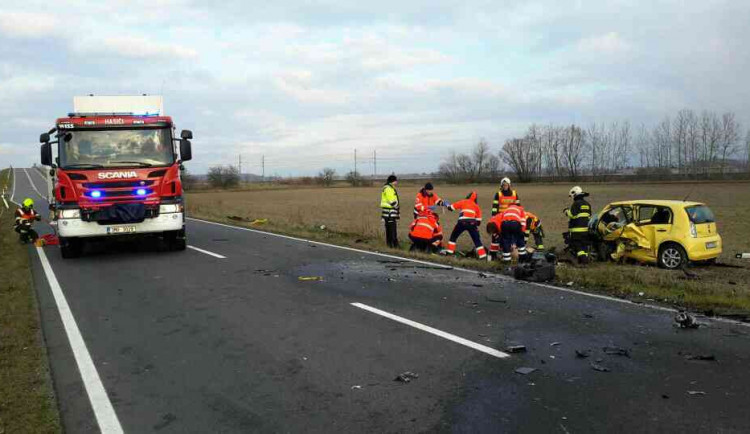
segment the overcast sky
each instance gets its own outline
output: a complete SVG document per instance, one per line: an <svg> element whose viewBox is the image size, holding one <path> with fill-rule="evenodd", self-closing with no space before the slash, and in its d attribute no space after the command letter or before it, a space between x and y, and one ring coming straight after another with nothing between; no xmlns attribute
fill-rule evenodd
<svg viewBox="0 0 750 434"><path fill-rule="evenodd" d="M65 1L1 0L0 5L0 165L28 165L39 160L38 136L71 109L74 94L164 94L166 113L174 117L177 127L193 129L194 160L187 166L197 174L214 164L235 162L242 153L244 171L259 173L261 154L266 156L266 175L314 174L327 165L342 173L352 168L354 148L358 150L361 172L371 174L373 150L378 152L378 173L432 171L451 150L464 151L484 137L496 152L506 138L521 134L530 122L579 123L616 120L652 123L682 108L735 112L744 129L750 126L750 1L602 1L548 1L385 0L362 2L348 0L272 1L227 0L216 2L180 0Z"/></svg>

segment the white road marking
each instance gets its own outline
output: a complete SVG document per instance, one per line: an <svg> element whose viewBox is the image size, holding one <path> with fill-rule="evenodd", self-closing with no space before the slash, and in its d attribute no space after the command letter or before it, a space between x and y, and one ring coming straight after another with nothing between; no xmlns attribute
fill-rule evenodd
<svg viewBox="0 0 750 434"><path fill-rule="evenodd" d="M418 329L473 349L493 356L499 358L506 358L511 355L494 349L437 329L381 310L372 307L361 303L351 303L351 305L370 312L387 318L392 320Z"/></svg>
<svg viewBox="0 0 750 434"><path fill-rule="evenodd" d="M15 191L16 187L16 183L15 170L14 168L11 168L11 172L13 176L13 185L11 197L11 202L17 204L14 200Z"/></svg>
<svg viewBox="0 0 750 434"><path fill-rule="evenodd" d="M197 251L201 253L221 259L226 259L226 257L222 255L202 249L191 245L186 246L190 249Z"/></svg>
<svg viewBox="0 0 750 434"><path fill-rule="evenodd" d="M32 188L41 199L48 200L46 196L41 194L35 185L28 172L25 168L23 170L27 177L30 183Z"/></svg>
<svg viewBox="0 0 750 434"><path fill-rule="evenodd" d="M98 425L102 433L124 433L122 428L92 359L59 283L45 254L43 248L37 247L36 249L55 301L75 359Z"/></svg>
<svg viewBox="0 0 750 434"><path fill-rule="evenodd" d="M442 264L399 256L364 250L322 242L309 240L270 232L194 218L188 217L187 219L192 221L265 235L344 250L370 255L393 259L441 268L447 270L454 270L478 275L481 274L491 277L523 284L532 285L587 297L595 298L628 305L671 313L679 313L677 309L645 303L634 303L628 300L566 288L548 284L532 282L520 282L510 277L499 274L459 267L447 266ZM748 327L750 327L750 323L745 323L726 318L717 317L707 318L707 320Z"/></svg>

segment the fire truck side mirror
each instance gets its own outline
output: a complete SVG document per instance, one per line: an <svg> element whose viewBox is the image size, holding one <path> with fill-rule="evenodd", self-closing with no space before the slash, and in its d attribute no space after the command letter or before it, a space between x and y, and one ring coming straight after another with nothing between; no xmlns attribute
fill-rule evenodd
<svg viewBox="0 0 750 434"><path fill-rule="evenodd" d="M191 142L187 139L184 138L180 140L180 153L181 161L187 161L192 159L192 157Z"/></svg>
<svg viewBox="0 0 750 434"><path fill-rule="evenodd" d="M46 143L50 141L50 134L48 133L42 133L40 136L40 143Z"/></svg>
<svg viewBox="0 0 750 434"><path fill-rule="evenodd" d="M186 139L190 140L193 139L193 135L191 130L182 130L181 133L181 139Z"/></svg>
<svg viewBox="0 0 750 434"><path fill-rule="evenodd" d="M45 166L52 166L52 150L50 142L46 142L41 145L41 164Z"/></svg>

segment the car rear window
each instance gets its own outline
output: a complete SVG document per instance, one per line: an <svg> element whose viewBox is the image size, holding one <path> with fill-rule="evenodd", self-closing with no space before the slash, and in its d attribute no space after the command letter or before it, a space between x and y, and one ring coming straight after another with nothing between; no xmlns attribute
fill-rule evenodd
<svg viewBox="0 0 750 434"><path fill-rule="evenodd" d="M715 222L715 217L713 213L710 208L706 206L701 205L699 206L695 206L687 207L686 210L691 222L695 224L710 223Z"/></svg>

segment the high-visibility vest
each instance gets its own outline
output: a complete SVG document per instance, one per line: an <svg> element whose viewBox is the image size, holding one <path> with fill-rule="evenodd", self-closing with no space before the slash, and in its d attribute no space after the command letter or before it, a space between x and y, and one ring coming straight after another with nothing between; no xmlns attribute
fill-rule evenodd
<svg viewBox="0 0 750 434"><path fill-rule="evenodd" d="M520 203L517 192L514 190L510 190L510 195L506 196L502 190L497 192L493 201L492 214L493 216L505 210L511 205L519 205Z"/></svg>
<svg viewBox="0 0 750 434"><path fill-rule="evenodd" d="M381 194L381 201L380 205L381 209L381 217L388 219L399 219L399 200L397 190L390 184L384 184Z"/></svg>
<svg viewBox="0 0 750 434"><path fill-rule="evenodd" d="M534 214L530 212L526 211L525 210L526 218L526 231L527 233L533 231L534 231L540 226L541 222L539 218Z"/></svg>
<svg viewBox="0 0 750 434"><path fill-rule="evenodd" d="M503 222L510 221L514 222L518 222L521 226L522 233L526 231L526 215L522 207L515 205L511 205L500 214Z"/></svg>
<svg viewBox="0 0 750 434"><path fill-rule="evenodd" d="M568 226L570 233L579 233L588 232L588 227L591 216L591 205L582 197L576 197L571 207L567 210L566 214L569 219Z"/></svg>
<svg viewBox="0 0 750 434"><path fill-rule="evenodd" d="M415 202L414 211L415 216L421 213L430 211L429 207L440 204L443 200L436 194L429 196L423 192L425 190L421 190L417 193Z"/></svg>
<svg viewBox="0 0 750 434"><path fill-rule="evenodd" d="M36 218L37 214L35 210L33 208L28 211L30 212L25 212L24 213L23 208L18 208L15 213L15 220L16 224L20 223L20 221L25 220L33 220Z"/></svg>
<svg viewBox="0 0 750 434"><path fill-rule="evenodd" d="M410 236L418 239L431 240L437 236L442 235L439 224L435 218L424 214L417 217L412 223L410 229Z"/></svg>
<svg viewBox="0 0 750 434"><path fill-rule="evenodd" d="M460 210L459 221L475 222L481 222L482 218L481 209L475 201L477 196L474 192L469 199L461 200L455 203L451 204L450 209L453 210Z"/></svg>
<svg viewBox="0 0 750 434"><path fill-rule="evenodd" d="M496 230L496 236L500 234L501 232L502 218L502 214L496 214L489 219L488 225L492 225L495 226Z"/></svg>

